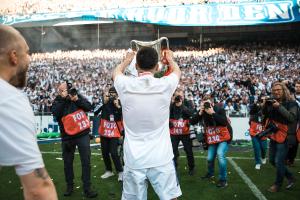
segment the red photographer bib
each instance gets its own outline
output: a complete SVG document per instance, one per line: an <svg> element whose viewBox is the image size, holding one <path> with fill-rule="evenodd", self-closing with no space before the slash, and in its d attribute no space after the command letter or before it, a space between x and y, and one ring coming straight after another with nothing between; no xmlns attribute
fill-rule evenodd
<svg viewBox="0 0 300 200"><path fill-rule="evenodd" d="M115 122L116 121L111 121L103 119L101 119L100 124L100 128L99 126L98 132L101 136L105 137L114 138L119 138L121 135L120 131L124 130L123 129L123 125L121 121Z"/></svg>
<svg viewBox="0 0 300 200"><path fill-rule="evenodd" d="M300 128L298 128L296 132L297 139L300 144Z"/></svg>
<svg viewBox="0 0 300 200"><path fill-rule="evenodd" d="M209 144L215 144L230 140L230 134L227 127L223 126L219 126L215 127L207 127L206 130L206 142Z"/></svg>
<svg viewBox="0 0 300 200"><path fill-rule="evenodd" d="M65 132L69 135L75 135L82 132L83 131L90 128L90 123L87 116L84 111L80 109L81 110L77 110L77 111L67 115L62 118L62 122L64 127Z"/></svg>
<svg viewBox="0 0 300 200"><path fill-rule="evenodd" d="M275 133L269 135L268 138L269 138L279 143L283 143L286 139L287 135L288 127L286 124L283 124L279 122L272 120L273 123L278 127L278 131ZM270 120L268 118L266 122L266 128Z"/></svg>
<svg viewBox="0 0 300 200"><path fill-rule="evenodd" d="M250 122L250 127L249 132L252 137L255 137L256 135L264 130L263 124L262 123L258 123L253 121ZM263 140L264 140L268 139L265 137L260 138Z"/></svg>
<svg viewBox="0 0 300 200"><path fill-rule="evenodd" d="M173 126L170 130L170 134L173 135L185 135L189 134L189 120L177 119L179 120L175 119L170 119L170 123L171 122Z"/></svg>

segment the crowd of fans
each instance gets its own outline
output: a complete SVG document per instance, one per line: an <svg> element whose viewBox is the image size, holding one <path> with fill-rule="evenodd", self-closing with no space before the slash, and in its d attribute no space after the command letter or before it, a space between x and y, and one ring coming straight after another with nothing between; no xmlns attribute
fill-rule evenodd
<svg viewBox="0 0 300 200"><path fill-rule="evenodd" d="M9 15L30 15L38 13L55 13L66 12L87 11L91 11L107 9L123 8L140 7L161 6L184 5L196 4L219 3L229 3L252 2L256 2L269 1L267 0L187 0L189 1L181 0L128 0L124 1L114 0L85 0L84 3L80 0L70 0L66 1L56 0L1 0L0 15L4 16Z"/></svg>
<svg viewBox="0 0 300 200"><path fill-rule="evenodd" d="M268 95L270 91L271 83L276 80L294 80L298 78L300 70L300 51L299 47L292 47L279 44L277 46L262 44L244 44L240 45L223 46L202 51L195 49L187 48L190 50L175 50L174 55L183 72L180 85L185 91L186 98L193 100L195 107L198 107L203 95L209 93L213 94L217 102L222 102L228 114L247 115L249 104L262 95ZM111 77L112 69L118 65L121 61L127 50L94 50L92 51L75 51L33 54L29 76L28 85L24 90L29 97L35 112L49 112L58 84L66 80L73 83L74 87L78 89L80 93L87 97L89 101L96 105L99 101L104 90L108 89L112 85Z"/></svg>

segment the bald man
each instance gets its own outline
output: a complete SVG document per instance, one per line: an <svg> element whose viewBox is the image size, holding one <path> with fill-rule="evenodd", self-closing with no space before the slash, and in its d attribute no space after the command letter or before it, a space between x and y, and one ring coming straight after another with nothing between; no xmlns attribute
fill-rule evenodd
<svg viewBox="0 0 300 200"><path fill-rule="evenodd" d="M29 48L25 40L18 31L11 27L0 24L0 95L1 93L0 103L0 166L14 166L17 174L20 178L21 183L23 187L24 196L25 200L56 200L57 198L55 187L44 166L43 160L36 141L36 130L35 126L34 115L28 99L20 90L26 85L27 73L29 66L30 59L29 52Z"/></svg>

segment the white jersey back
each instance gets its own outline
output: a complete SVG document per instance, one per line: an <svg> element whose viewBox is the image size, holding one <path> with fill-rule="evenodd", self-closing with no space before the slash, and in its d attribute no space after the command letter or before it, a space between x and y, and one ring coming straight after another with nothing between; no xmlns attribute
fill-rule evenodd
<svg viewBox="0 0 300 200"><path fill-rule="evenodd" d="M118 93L122 106L123 119L125 131L124 152L124 161L127 166L133 169L140 169L160 166L169 163L173 158L173 153L169 130L169 110L172 96L178 84L179 80L178 76L173 73L168 76L158 79L149 74L138 77L129 77L122 75L116 76L114 85Z"/></svg>

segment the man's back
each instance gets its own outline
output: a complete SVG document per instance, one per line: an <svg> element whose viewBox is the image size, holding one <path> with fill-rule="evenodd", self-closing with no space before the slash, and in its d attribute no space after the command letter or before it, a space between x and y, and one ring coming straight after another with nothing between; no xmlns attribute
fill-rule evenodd
<svg viewBox="0 0 300 200"><path fill-rule="evenodd" d="M121 101L124 121L125 132L124 157L126 165L132 168L146 168L159 166L167 163L172 160L173 156L169 132L169 109L172 95L174 92L178 83L178 78L174 73L168 76L160 79L154 78L153 75L147 74L136 78L128 77L121 75L115 78L115 85Z"/></svg>

